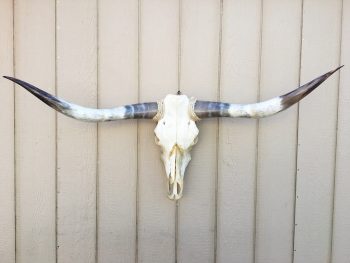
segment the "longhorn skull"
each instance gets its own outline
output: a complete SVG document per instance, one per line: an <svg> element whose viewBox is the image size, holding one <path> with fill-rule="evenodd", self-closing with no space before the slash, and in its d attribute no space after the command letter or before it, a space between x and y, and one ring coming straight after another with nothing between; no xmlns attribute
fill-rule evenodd
<svg viewBox="0 0 350 263"><path fill-rule="evenodd" d="M341 66L284 95L265 101L253 104L234 104L218 102L201 101L189 98L185 95L167 95L161 102L153 102L128 105L109 109L96 109L88 108L73 104L56 97L26 82L15 78L4 76L6 78L18 84L45 103L56 110L68 116L79 120L95 122L125 119L152 119L158 122L155 131L155 140L162 150L161 158L164 164L168 183L168 197L173 200L177 200L182 197L184 176L186 167L191 159L190 150L197 142L199 131L195 123L203 118L218 117L231 117L260 118L273 115L288 108L299 101L315 89L331 75L342 67Z"/></svg>

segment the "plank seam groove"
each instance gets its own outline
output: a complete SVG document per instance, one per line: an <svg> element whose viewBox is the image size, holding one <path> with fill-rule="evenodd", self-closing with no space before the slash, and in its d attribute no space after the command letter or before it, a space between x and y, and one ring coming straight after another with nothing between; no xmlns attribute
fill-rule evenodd
<svg viewBox="0 0 350 263"><path fill-rule="evenodd" d="M295 229L297 225L296 222L296 212L297 192L297 188L298 168L298 164L299 142L299 125L300 105L298 101L297 106L297 111L296 142L295 163L295 169L294 190L294 212L293 225L294 223L293 229L292 260L292 262L294 262L295 252L295 237L296 229ZM302 54L303 40L303 28L304 6L304 0L301 0L301 16L299 38L300 36L299 53L299 69L298 84L300 87L301 79Z"/></svg>
<svg viewBox="0 0 350 263"><path fill-rule="evenodd" d="M96 123L96 165L95 170L96 168L95 174L96 172L95 179L95 262L97 263L99 261L98 258L98 245L99 235L98 231L99 221L99 180L100 179L99 172L100 167L99 162L100 153L99 148L99 123ZM99 53L99 0L96 0L96 56L96 105L98 109L99 107L99 58L100 60Z"/></svg>
<svg viewBox="0 0 350 263"><path fill-rule="evenodd" d="M139 190L139 160L140 138L140 133L139 120L136 120L137 125L136 130L137 128L136 141L136 169L135 196L135 233L135 263L139 262L138 261L139 253L139 247L138 249L139 241L139 197L140 199ZM140 75L141 68L140 64L141 54L140 56L141 51L141 47L140 43L141 37L141 0L137 0L138 9L137 12L137 22L138 26L137 31L137 99L140 103L140 81L141 73Z"/></svg>
<svg viewBox="0 0 350 263"><path fill-rule="evenodd" d="M220 137L220 121L221 120L217 119L216 126L217 127L216 132L216 171L215 180L214 213L214 258L214 262L217 262L217 240L218 220L218 194L219 172L219 153L220 143L219 145L220 140L219 135ZM222 61L222 35L223 21L222 23L223 17L223 1L225 0L220 0L220 5L219 28L219 39L218 56L217 89L217 97L218 101L220 101L221 95L221 79L222 71L221 73Z"/></svg>
<svg viewBox="0 0 350 263"><path fill-rule="evenodd" d="M181 46L182 40L181 36L182 26L182 0L178 0L178 93L182 92L180 88L181 84L181 55L182 55L181 51L182 45ZM178 261L178 245L179 225L179 204L178 200L176 200L175 213L175 245L175 254L174 252L175 257L174 261L177 263Z"/></svg>
<svg viewBox="0 0 350 263"><path fill-rule="evenodd" d="M58 210L58 160L57 155L58 157L58 150L57 152L58 146L58 128L57 111L55 111L55 164L55 262L58 263ZM57 97L57 85L58 81L57 76L57 0L55 0L55 23L54 21L55 27L55 79L55 94Z"/></svg>
<svg viewBox="0 0 350 263"><path fill-rule="evenodd" d="M258 199L257 201L258 195L258 172L259 150L259 120L256 120L256 144L255 149L256 147L255 154L255 178L254 201L254 216L255 224L254 222L253 247L253 262L256 262L256 248L257 244L256 240L257 234L257 205ZM259 31L260 35L259 44L259 51L258 72L257 95L257 101L260 101L261 97L260 98L261 88L261 79L262 57L262 53L263 31L263 9L264 1L262 0L260 2L260 27Z"/></svg>
<svg viewBox="0 0 350 263"><path fill-rule="evenodd" d="M15 238L15 252L14 259L16 263L17 261L17 197L17 165L16 154L17 156L16 149L16 91L14 83L13 85L13 98L14 102L13 106L14 116L13 122L14 120L13 126L14 136L13 140L14 140L13 144L14 150L14 228L15 234L14 232ZM13 0L12 5L12 31L13 35L12 38L13 52L12 56L13 62L13 75L16 76L16 64L15 60L16 58L15 37L15 0Z"/></svg>
<svg viewBox="0 0 350 263"><path fill-rule="evenodd" d="M338 137L339 131L338 133L339 121L339 113L340 107L339 109L340 93L340 73L339 71L337 78L337 109L335 129L336 129L335 141L334 158L333 184L332 203L332 216L331 221L330 248L330 255L329 262L332 262L333 256L334 229L335 203L336 184L337 172L336 174L337 168L337 157L338 141ZM340 22L340 31L339 44L338 65L342 64L341 63L342 53L343 26L343 19L344 11L343 13L344 0L341 0Z"/></svg>
<svg viewBox="0 0 350 263"><path fill-rule="evenodd" d="M181 44L182 38L181 40L182 23L181 24L182 19L182 15L181 11L182 7L182 0L178 0L178 90L180 93L180 89L181 71Z"/></svg>

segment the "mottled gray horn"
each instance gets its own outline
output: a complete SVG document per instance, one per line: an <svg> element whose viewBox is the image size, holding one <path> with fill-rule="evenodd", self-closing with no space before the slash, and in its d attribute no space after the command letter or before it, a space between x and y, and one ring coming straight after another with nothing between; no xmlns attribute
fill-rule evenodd
<svg viewBox="0 0 350 263"><path fill-rule="evenodd" d="M270 116L284 110L288 108L302 99L310 93L315 89L329 77L343 66L341 66L327 73L284 95L265 101L257 103L251 104L234 104L218 102L202 101L197 100L194 106L194 112L198 118L221 117L233 117L256 118L260 118Z"/></svg>
<svg viewBox="0 0 350 263"><path fill-rule="evenodd" d="M24 88L46 104L54 109L59 112L67 116L80 120L94 122L106 121L110 121L122 119L152 119L157 114L158 110L158 104L155 102L135 104L122 106L114 108L106 109L100 109L88 108L67 102L44 91L28 83L18 79L10 77L4 76L4 78L8 79L16 83Z"/></svg>

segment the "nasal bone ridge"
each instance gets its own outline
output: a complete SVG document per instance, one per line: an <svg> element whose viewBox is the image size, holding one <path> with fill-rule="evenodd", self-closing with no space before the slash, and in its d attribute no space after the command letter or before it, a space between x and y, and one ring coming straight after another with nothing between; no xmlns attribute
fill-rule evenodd
<svg viewBox="0 0 350 263"><path fill-rule="evenodd" d="M181 154L182 156L184 152L184 151L182 147L177 143L175 143L172 148L169 154L169 156L173 155L175 151L176 154L176 152Z"/></svg>

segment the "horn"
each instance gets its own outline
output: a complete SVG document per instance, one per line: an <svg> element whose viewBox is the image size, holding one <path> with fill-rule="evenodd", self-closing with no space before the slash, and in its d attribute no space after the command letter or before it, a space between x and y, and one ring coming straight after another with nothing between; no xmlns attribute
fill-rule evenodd
<svg viewBox="0 0 350 263"><path fill-rule="evenodd" d="M69 117L80 120L94 122L106 121L110 121L122 119L151 119L155 117L158 111L158 104L155 102L127 105L109 109L100 109L88 108L77 105L66 101L52 95L28 83L18 79L6 76L2 76L18 84L31 93L46 104L54 109L59 112Z"/></svg>
<svg viewBox="0 0 350 263"><path fill-rule="evenodd" d="M195 115L199 118L220 117L233 117L256 118L260 118L270 116L275 114L288 108L299 101L310 93L315 89L329 77L338 70L343 67L343 65L339 67L322 75L317 78L294 90L284 95L270 99L270 100L252 104L234 104L218 102L202 101L196 101L194 107L194 111Z"/></svg>

